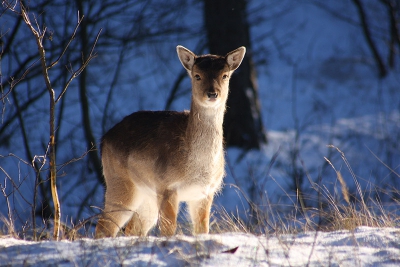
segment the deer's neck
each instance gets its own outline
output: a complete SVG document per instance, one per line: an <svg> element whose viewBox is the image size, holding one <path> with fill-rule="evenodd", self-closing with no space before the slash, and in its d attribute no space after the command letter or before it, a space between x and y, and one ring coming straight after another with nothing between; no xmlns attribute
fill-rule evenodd
<svg viewBox="0 0 400 267"><path fill-rule="evenodd" d="M207 161L213 157L220 157L223 152L223 122L225 107L223 104L218 107L203 107L192 101L188 125L186 132L186 140L189 150L189 157L193 159L197 158L198 160Z"/></svg>

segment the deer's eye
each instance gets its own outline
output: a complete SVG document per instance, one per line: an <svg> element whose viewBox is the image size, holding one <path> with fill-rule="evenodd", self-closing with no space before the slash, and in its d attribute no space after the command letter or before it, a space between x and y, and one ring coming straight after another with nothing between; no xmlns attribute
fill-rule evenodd
<svg viewBox="0 0 400 267"><path fill-rule="evenodd" d="M200 75L197 74L193 77L197 80L201 80L201 79Z"/></svg>
<svg viewBox="0 0 400 267"><path fill-rule="evenodd" d="M222 77L223 80L226 80L228 77L228 75L224 74Z"/></svg>

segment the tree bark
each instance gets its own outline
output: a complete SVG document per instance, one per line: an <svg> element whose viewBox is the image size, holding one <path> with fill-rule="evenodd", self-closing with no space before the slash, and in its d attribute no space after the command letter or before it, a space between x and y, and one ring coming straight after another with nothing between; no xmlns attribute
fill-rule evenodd
<svg viewBox="0 0 400 267"><path fill-rule="evenodd" d="M224 120L224 132L225 142L227 147L238 147L246 150L253 149L259 149L262 144L267 142L267 138L262 124L255 69L252 60L252 54L249 27L247 21L246 0L204 0L204 18L208 41L208 46L211 54L216 54L223 55L241 46L245 46L247 50L246 56L238 70L236 70L230 81L230 92L227 104L227 110Z"/></svg>

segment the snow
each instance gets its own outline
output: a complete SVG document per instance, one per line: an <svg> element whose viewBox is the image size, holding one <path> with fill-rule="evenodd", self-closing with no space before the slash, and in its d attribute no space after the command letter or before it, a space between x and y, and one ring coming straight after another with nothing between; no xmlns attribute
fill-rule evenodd
<svg viewBox="0 0 400 267"><path fill-rule="evenodd" d="M50 265L55 266L307 266L398 266L400 262L400 245L398 241L400 234L400 229L392 228L381 228L359 227L352 231L316 232L307 232L298 234L270 235L257 236L252 234L240 233L230 233L193 236L186 236L178 235L170 238L150 236L142 238L138 237L127 237L109 238L97 240L87 238L74 241L48 241L38 242L19 240L12 238L0 238L0 262L7 265L42 266Z"/></svg>

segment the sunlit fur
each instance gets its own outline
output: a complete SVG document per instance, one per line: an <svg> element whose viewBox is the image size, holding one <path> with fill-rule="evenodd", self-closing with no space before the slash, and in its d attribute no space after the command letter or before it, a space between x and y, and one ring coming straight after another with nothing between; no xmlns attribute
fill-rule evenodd
<svg viewBox="0 0 400 267"><path fill-rule="evenodd" d="M224 175L223 120L228 92L229 79L233 71L238 68L245 54L245 48L241 47L223 56L208 55L198 56L182 46L177 46L178 58L187 71L192 81L192 99L190 111L179 112L171 111L140 111L126 117L107 132L101 140L101 148L103 171L106 183L105 206L96 228L96 237L114 237L124 225L126 234L144 236L158 222L161 235L168 236L175 234L179 202L183 201L187 203L193 226L193 234L208 233L210 211L214 195L220 189Z"/></svg>

